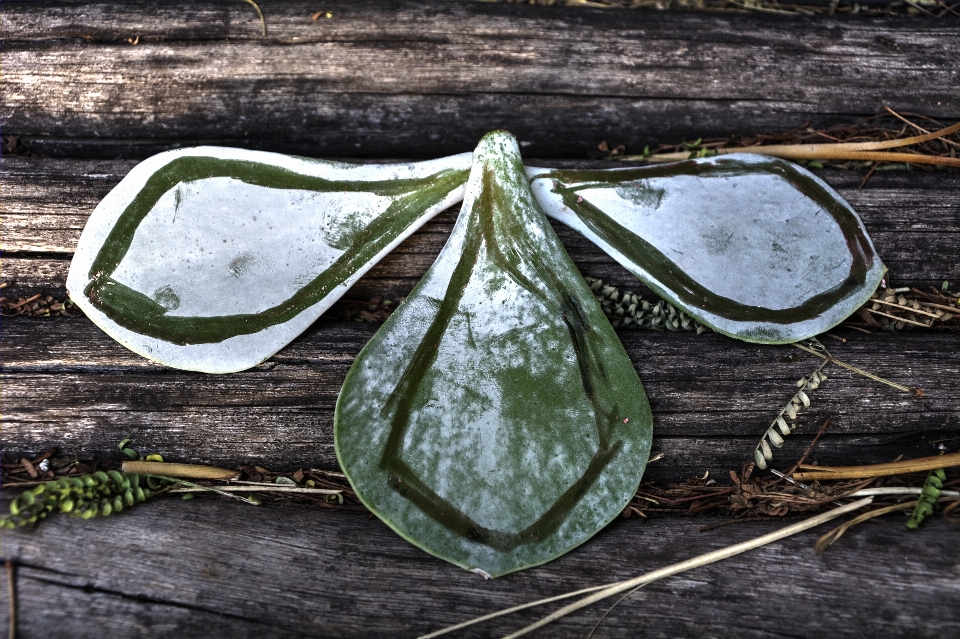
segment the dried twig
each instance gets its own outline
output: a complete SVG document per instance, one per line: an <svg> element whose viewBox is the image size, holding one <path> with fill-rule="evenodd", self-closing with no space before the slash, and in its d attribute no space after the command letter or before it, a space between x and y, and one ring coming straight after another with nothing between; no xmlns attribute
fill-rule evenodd
<svg viewBox="0 0 960 639"><path fill-rule="evenodd" d="M230 493L251 492L268 492L302 494L335 495L341 495L343 491L339 490L302 487L290 485L278 484L272 484L260 482L252 482L252 485L233 486L235 485L219 486L216 487L216 492ZM191 493L198 490L197 485L193 484L194 488L175 488L167 491L171 493ZM212 488L208 486L199 486L200 490Z"/></svg>
<svg viewBox="0 0 960 639"><path fill-rule="evenodd" d="M784 474L791 477L797 469L807 458L814 448L818 441L824 434L832 418L827 418L799 460L799 461Z"/></svg>
<svg viewBox="0 0 960 639"><path fill-rule="evenodd" d="M892 512L900 510L905 510L914 507L917 502L915 501L885 507L865 513L837 527L819 538L814 547L815 553L820 554L841 537L850 527L867 520Z"/></svg>
<svg viewBox="0 0 960 639"><path fill-rule="evenodd" d="M589 605L618 594L661 579L720 561L804 531L872 503L872 498L866 498L853 503L813 517L775 532L744 542L723 548L643 575L632 579L613 584L589 595L577 602L568 605L534 623L529 625L509 635L504 639L515 639ZM426 636L435 637L450 630L445 629ZM486 619L508 613L504 612L485 616ZM464 624L458 624L461 628L476 622L472 620ZM533 604L546 603L546 599Z"/></svg>

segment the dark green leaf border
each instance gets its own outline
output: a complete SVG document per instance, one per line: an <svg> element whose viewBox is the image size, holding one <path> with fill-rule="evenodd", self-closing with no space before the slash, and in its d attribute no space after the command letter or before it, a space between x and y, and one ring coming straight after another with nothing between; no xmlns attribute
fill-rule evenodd
<svg viewBox="0 0 960 639"><path fill-rule="evenodd" d="M425 212L466 181L469 169L447 169L422 178L372 181L337 181L311 176L261 162L222 159L208 156L192 156L175 159L154 173L119 217L93 262L89 272L90 283L82 291L93 306L119 325L137 333L181 345L219 342L238 335L254 333L289 320L321 300L389 245L406 230ZM138 227L163 195L178 184L216 177L229 177L254 185L277 189L308 190L318 192L367 192L395 198L386 211L353 238L351 246L328 268L286 301L259 313L204 317L167 316L167 309L149 297L113 279L112 275L128 251Z"/></svg>

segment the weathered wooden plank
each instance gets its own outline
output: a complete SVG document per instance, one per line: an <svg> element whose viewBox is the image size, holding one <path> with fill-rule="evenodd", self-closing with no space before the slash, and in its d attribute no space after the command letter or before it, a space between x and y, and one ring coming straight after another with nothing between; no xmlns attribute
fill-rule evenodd
<svg viewBox="0 0 960 639"><path fill-rule="evenodd" d="M229 146L317 157L339 156L357 158L398 157L429 158L470 151L485 132L505 128L518 137L524 150L541 157L584 157L604 139L638 151L648 144L668 143L705 137L724 137L734 132L775 134L808 123L817 127L848 125L882 109L882 104L864 106L862 111L839 114L823 112L817 104L750 100L713 100L567 96L563 95L479 94L464 96L408 94L325 94L316 89L308 96L292 95L270 105L268 97L246 105L242 113L246 126L240 131L229 120L194 117L187 123L175 122L139 132L140 123L154 116L141 113L125 114L94 124L79 118L70 130L62 131L46 121L4 130L19 134L20 147L45 156L79 158L144 158L164 150L199 145ZM893 95L881 101L904 111L911 109ZM136 130L137 140L120 137L123 130ZM291 91L281 87L266 93L286 96ZM99 128L109 132L109 137L95 135ZM221 102L229 102L232 96L215 96ZM73 123L64 113L56 120ZM194 109L207 107L206 97Z"/></svg>
<svg viewBox="0 0 960 639"><path fill-rule="evenodd" d="M186 502L163 499L117 516L89 521L54 518L31 532L5 532L4 555L18 562L19 637L284 637L411 637L497 609L580 588L620 580L785 526L779 521L752 522L701 534L695 529L718 518L619 519L585 545L547 565L489 581L450 566L402 540L379 521L357 513L308 510L274 505L258 507L204 500ZM960 530L939 518L928 521L920 535L905 529L901 514L856 527L822 555L813 554L812 543L826 527L646 587L624 602L602 623L601 637L768 637L775 636L900 637L951 636L960 633L960 562L955 551ZM584 637L611 601L566 618L535 636ZM500 636L536 619L539 611L527 611L457 634L462 637Z"/></svg>
<svg viewBox="0 0 960 639"><path fill-rule="evenodd" d="M153 139L164 144L218 140L309 155L400 156L426 157L468 150L485 131L505 126L517 134L528 153L544 156L580 156L604 137L633 145L677 137L772 130L810 120L823 124L879 112L884 104L946 118L960 117L957 26L951 22L811 17L790 19L762 15L622 12L465 3L327 3L332 19L309 20L317 7L302 1L272 3L266 10L271 34L259 40L251 7L226 7L222 2L142 2L78 4L63 2L14 3L5 11L3 129L13 134L72 139L71 153L92 153L81 142L130 137Z"/></svg>
<svg viewBox="0 0 960 639"><path fill-rule="evenodd" d="M223 376L178 371L154 364L122 348L83 318L69 320L18 319L7 322L2 346L4 399L3 438L6 454L15 456L55 447L72 456L115 458L117 441L131 436L142 449L160 452L170 459L231 465L254 462L277 468L337 467L333 445L333 412L340 386L356 355L377 327L369 324L322 322L266 363L248 372ZM814 370L820 361L793 348L747 345L721 336L624 331L619 334L644 383L654 412L656 445L666 458L649 468L648 478L673 482L695 473L724 473L749 461L758 438L795 390L794 381ZM899 454L914 456L937 454L941 444L953 450L960 442L950 438L960 434L960 368L956 355L960 337L949 333L862 334L849 331L847 343L831 345L834 355L903 385L923 388L924 398L914 397L832 366L831 379L811 395L814 405L800 416L798 433L776 459L794 462L825 418L832 418L830 434L817 450L822 463L841 464L887 461Z"/></svg>
<svg viewBox="0 0 960 639"><path fill-rule="evenodd" d="M1 174L6 201L2 215L6 255L0 275L4 281L15 282L17 292L45 291L62 297L68 263L87 218L101 198L133 167L131 161L54 160L23 157L6 157ZM960 203L956 198L960 175L919 172L887 172L871 177L866 189L858 189L862 176L852 171L826 170L818 172L858 210L895 282L920 286L939 285L944 279L960 280L960 262L953 257L960 253ZM448 236L457 212L455 208L432 221L403 243L354 286L350 298L368 299L376 294L394 298L407 294L433 261ZM645 290L636 279L584 238L561 225L554 226L581 272L639 291ZM574 167L612 167L610 163L584 161L532 159L530 163Z"/></svg>
<svg viewBox="0 0 960 639"><path fill-rule="evenodd" d="M64 258L56 257L11 257L5 254L0 267L0 280L13 284L12 288L7 292L8 296L27 293L42 292L62 297L66 295L65 285L70 263L70 255Z"/></svg>
<svg viewBox="0 0 960 639"><path fill-rule="evenodd" d="M518 134L529 157L582 156L602 139L637 146L701 135L778 131L809 119L820 126L879 111L883 103L944 118L960 118L959 29L954 22L623 12L451 3L263 2L271 35L260 41L253 7L234 1L138 2L37 2L4 4L4 81L0 124L26 148L61 156L140 158L166 148L213 143L331 157L432 157L470 149L485 131L506 126ZM360 514L166 500L104 521L54 520L32 532L4 533L2 554L19 562L20 636L408 636L529 599L624 577L767 531L774 522L731 527L701 536L693 527L716 519L620 520L578 551L546 566L488 583L428 556ZM162 452L170 459L231 465L253 461L278 469L335 466L331 421L338 389L354 357L376 327L323 321L269 362L247 373L218 377L172 371L130 354L82 318L48 321L17 318L3 321L2 357L4 421L0 436L7 459L57 445L65 454L117 459L116 442L131 435L140 450ZM960 633L957 528L935 519L924 534L908 536L899 519L860 526L822 557L808 552L815 534L645 589L617 609L600 630L608 636L950 636ZM620 333L654 404L658 460L645 479L665 482L708 471L718 477L748 461L759 434L816 360L792 348L741 345L718 335ZM813 454L821 463L861 463L932 454L960 447L960 388L956 333L845 334L848 343L827 342L839 357L927 393L918 399L834 368L774 464L782 469L797 459L824 418L832 426ZM4 281L61 295L68 261L87 215L133 163L4 158ZM925 285L960 279L960 212L957 175L875 174L862 192L856 190L862 175L825 170L821 174L860 210L896 283ZM415 235L354 288L351 297L406 294L444 242L455 213L447 213ZM581 270L623 286L632 278L576 235L560 232ZM548 630L543 636L585 636L599 613L589 611ZM501 634L535 617L527 614L465 635ZM319 9L333 11L334 18L308 19Z"/></svg>

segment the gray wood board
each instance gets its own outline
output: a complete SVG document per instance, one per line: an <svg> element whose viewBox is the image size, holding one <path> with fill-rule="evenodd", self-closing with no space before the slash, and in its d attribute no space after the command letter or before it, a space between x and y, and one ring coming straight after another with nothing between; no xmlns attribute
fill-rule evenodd
<svg viewBox="0 0 960 639"><path fill-rule="evenodd" d="M15 284L7 294L31 294L38 291L63 297L68 264L86 220L101 198L131 169L135 162L110 160L58 160L16 156L5 158L0 175L4 192L4 206L1 215L4 231L5 258L0 269L0 279ZM956 173L880 172L872 176L863 190L857 188L864 177L859 171L823 170L817 172L854 206L864 221L885 264L892 270L887 280L898 285L939 286L944 279L960 280L960 201L957 196L960 178ZM392 298L407 294L430 265L445 242L457 213L454 209L437 217L390 254L358 283L347 297L366 300L377 294ZM559 224L554 226L581 272L633 290L645 290L631 274L578 234ZM612 168L620 163L532 159L530 165Z"/></svg>
<svg viewBox="0 0 960 639"><path fill-rule="evenodd" d="M581 157L603 139L639 150L645 143L736 133L775 132L810 121L823 126L881 112L884 105L941 118L960 118L960 26L955 20L629 11L537 7L466 2L425 3L417 2L272 2L264 7L269 33L261 40L254 9L241 2L34 2L5 4L3 117L3 132L21 136L23 146L47 154L144 156L163 148L211 142L319 156L431 157L470 150L485 131L506 127L518 136L526 153L543 157ZM332 18L309 19L318 10L331 11Z"/></svg>
<svg viewBox="0 0 960 639"><path fill-rule="evenodd" d="M1 349L4 406L2 440L8 461L53 447L82 458L122 459L116 444L129 436L139 450L162 453L167 460L221 464L259 463L273 469L336 468L332 429L336 397L353 360L378 326L363 323L321 322L271 359L249 372L220 376L179 371L154 364L124 349L85 319L20 319L6 321ZM751 345L713 334L622 331L618 332L643 381L654 411L655 449L666 456L650 466L645 479L668 482L709 471L721 479L750 460L759 437L796 390L795 381L813 371L821 361L795 348ZM826 340L835 357L906 386L923 388L924 397L915 397L831 365L826 372L831 378L811 394L812 406L800 414L798 430L777 454L775 466L785 469L797 460L826 417L832 424L813 457L824 464L841 465L889 461L901 454L918 457L960 448L960 364L956 356L960 340L956 333L913 332L864 334L846 330L847 343Z"/></svg>
<svg viewBox="0 0 960 639"><path fill-rule="evenodd" d="M160 499L119 515L88 521L55 517L32 531L4 532L3 555L18 563L19 637L94 637L412 637L495 610L572 590L627 578L783 527L784 521L752 522L700 533L697 526L717 522L718 518L619 519L581 547L547 565L488 582L434 558L402 540L379 521L362 514L266 505L259 507L217 501ZM896 514L855 527L823 555L813 554L812 545L831 525L645 587L615 609L602 624L597 637L947 637L960 635L959 527L940 518L930 519L919 534L905 529L903 515ZM613 599L577 613L539 632L535 637L584 637ZM537 610L511 615L454 636L462 637L501 636L539 618ZM0 607L0 625L6 625L6 605Z"/></svg>

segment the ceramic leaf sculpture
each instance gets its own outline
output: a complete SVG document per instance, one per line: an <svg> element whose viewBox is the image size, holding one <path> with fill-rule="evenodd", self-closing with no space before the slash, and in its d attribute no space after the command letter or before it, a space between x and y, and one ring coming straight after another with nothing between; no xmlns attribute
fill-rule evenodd
<svg viewBox="0 0 960 639"><path fill-rule="evenodd" d="M478 146L459 218L445 248L416 288L359 355L342 388L337 405L335 431L338 460L365 504L409 541L466 569L480 569L495 576L544 562L579 545L623 510L635 491L648 458L652 432L650 408L636 372L604 314L534 200L513 138L505 133L488 134Z"/></svg>
<svg viewBox="0 0 960 639"><path fill-rule="evenodd" d="M577 171L533 170L533 189L546 213L583 233L663 297L715 331L748 341L762 343L789 343L815 335L843 321L870 297L886 271L857 215L843 199L821 180L794 164L778 159L742 154L650 167L611 170Z"/></svg>
<svg viewBox="0 0 960 639"><path fill-rule="evenodd" d="M66 284L72 299L100 328L133 351L173 367L215 373L242 371L265 360L305 330L367 270L432 216L460 200L472 155L464 154L434 161L396 165L350 165L260 152L210 147L200 147L161 153L136 166L99 204L83 231Z"/></svg>
<svg viewBox="0 0 960 639"><path fill-rule="evenodd" d="M580 231L675 305L722 333L755 342L779 343L801 339L834 327L871 295L885 270L856 214L835 192L809 173L783 161L735 155L644 169L577 171L523 168L515 140L506 131L486 135L474 153L400 165L351 165L249 151L204 147L163 153L137 166L97 207L82 235L67 281L72 299L107 333L134 351L171 366L214 373L242 370L261 362L302 332L368 269L431 216L463 199L455 228L435 264L359 355L344 384L335 413L336 448L341 465L364 503L411 543L460 566L496 576L547 561L581 544L617 515L635 492L648 458L652 427L649 405L633 366L603 313L546 221L544 212Z"/></svg>

